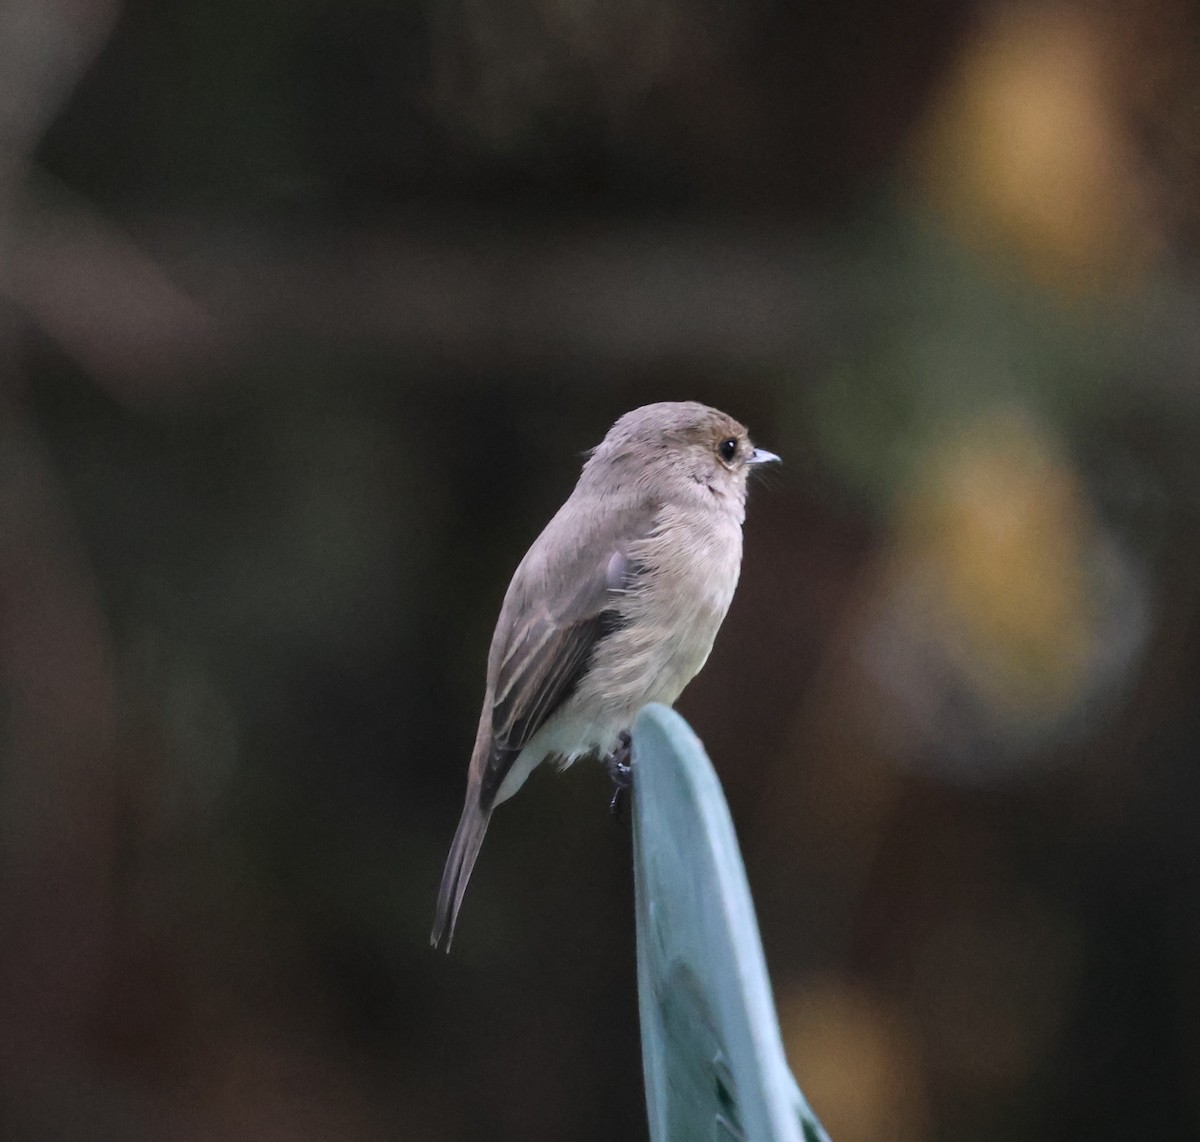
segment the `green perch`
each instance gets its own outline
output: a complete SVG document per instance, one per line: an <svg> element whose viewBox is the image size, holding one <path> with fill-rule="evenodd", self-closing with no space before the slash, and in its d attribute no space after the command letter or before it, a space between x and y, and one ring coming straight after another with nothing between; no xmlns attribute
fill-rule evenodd
<svg viewBox="0 0 1200 1142"><path fill-rule="evenodd" d="M638 714L633 731L633 817L639 1007L648 1117L652 1142L691 1142L745 1139L749 1142L830 1142L797 1085L786 1061L749 888L728 808L715 772L698 738L680 716L662 705L649 705Z"/></svg>

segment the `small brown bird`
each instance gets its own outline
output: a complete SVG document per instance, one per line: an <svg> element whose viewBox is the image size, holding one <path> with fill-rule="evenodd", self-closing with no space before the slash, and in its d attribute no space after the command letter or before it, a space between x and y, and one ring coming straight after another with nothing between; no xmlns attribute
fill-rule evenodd
<svg viewBox="0 0 1200 1142"><path fill-rule="evenodd" d="M484 702L469 769L465 803L442 877L431 943L449 950L459 909L494 807L515 794L535 767L549 757L564 766L589 753L610 759L615 777L627 773L628 732L638 710L650 701L671 705L705 663L739 579L748 474L752 466L780 458L751 445L745 427L724 413L696 402L662 402L641 407L620 418L588 458L574 491L527 552L508 588L491 644Z"/></svg>

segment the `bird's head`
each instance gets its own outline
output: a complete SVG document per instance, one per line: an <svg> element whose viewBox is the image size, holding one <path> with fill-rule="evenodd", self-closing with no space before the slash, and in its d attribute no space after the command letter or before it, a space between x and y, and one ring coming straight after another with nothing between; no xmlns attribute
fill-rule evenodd
<svg viewBox="0 0 1200 1142"><path fill-rule="evenodd" d="M696 402L661 402L640 407L621 417L594 451L587 468L600 467L612 474L616 470L644 485L660 479L679 476L721 498L744 501L748 475L755 466L780 460L778 455L753 446L745 426L719 410Z"/></svg>

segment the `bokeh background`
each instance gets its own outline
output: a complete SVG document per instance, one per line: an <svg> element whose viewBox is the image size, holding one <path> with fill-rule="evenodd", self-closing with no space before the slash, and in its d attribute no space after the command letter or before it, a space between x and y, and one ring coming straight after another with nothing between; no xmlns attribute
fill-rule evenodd
<svg viewBox="0 0 1200 1142"><path fill-rule="evenodd" d="M836 1142L1200 1137L1200 18L1191 0L863 0L807 5L719 0L8 0L0 13L0 1128L4 1140L327 1142L645 1138L635 993L629 832L611 821L599 766L537 777L496 817L448 960L426 944L438 877L459 808L492 624L514 564L573 484L583 453L622 411L649 400L699 398L737 414L786 464L751 496L742 587L707 668L680 701L722 774L742 842L792 1066Z"/></svg>

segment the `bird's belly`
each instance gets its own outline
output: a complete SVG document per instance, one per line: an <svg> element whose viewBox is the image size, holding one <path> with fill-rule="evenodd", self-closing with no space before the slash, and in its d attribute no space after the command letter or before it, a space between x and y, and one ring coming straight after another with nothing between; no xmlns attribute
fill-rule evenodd
<svg viewBox="0 0 1200 1142"><path fill-rule="evenodd" d="M610 636L598 647L590 670L574 696L582 707L605 712L602 721L619 723L619 728L627 728L638 710L649 701L671 705L706 662L732 597L733 587L721 582L671 583L671 598L641 599L629 610L623 627Z"/></svg>

